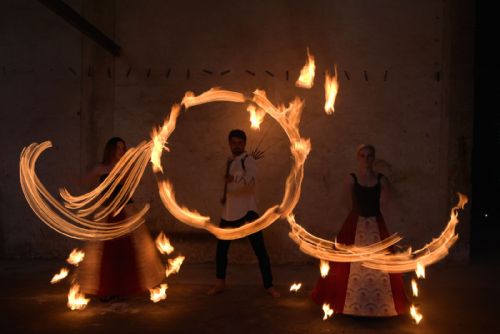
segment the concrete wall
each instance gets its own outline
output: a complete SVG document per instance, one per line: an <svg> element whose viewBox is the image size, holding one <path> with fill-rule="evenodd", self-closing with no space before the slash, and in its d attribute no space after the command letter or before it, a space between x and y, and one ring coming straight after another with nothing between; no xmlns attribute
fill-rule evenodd
<svg viewBox="0 0 500 334"><path fill-rule="evenodd" d="M313 148L307 163L301 200L295 211L298 221L315 234L331 239L338 231L347 213L342 201L344 176L356 168L355 147L360 143L371 143L377 147L377 168L389 177L395 188L394 205L387 217L389 230L405 235L404 244L419 247L438 235L446 223L456 190L469 194L472 104L473 1L288 1L238 2L86 1L69 3L120 45L124 53L118 58L112 57L38 3L10 2L8 8L9 16L2 31L0 65L5 63L6 73L0 74L0 87L6 103L2 116L2 141L7 147L7 157L2 162L1 213L4 256L62 256L74 243L51 231L36 219L22 198L17 179L17 158L22 147L33 141L51 139L60 148L41 157L39 176L52 189L71 181L66 176L79 174L99 160L104 142L112 135L123 136L130 147L148 139L153 126L161 124L173 103L180 101L187 89L199 93L216 86L249 93L257 88L266 90L273 103L287 103L297 95L307 101L300 129L303 136L311 138ZM227 153L226 133L235 126L248 131L250 148L261 141L267 155L260 161L259 200L261 209L280 202L285 179L291 164L287 140L282 130L270 119L266 119L260 132L250 130L245 105L216 103L196 107L182 114L169 146L173 149L163 160L168 177L173 181L180 202L218 220L220 212L221 177ZM204 231L194 230L177 222L161 205L152 173L147 171L135 196L136 203L151 202L148 226L155 232L163 229L190 261L212 261L215 245L215 239ZM266 229L266 242L274 262L298 262L311 260L299 252L287 236L288 226L283 220ZM334 116L324 115L323 71L335 65L339 66L340 90ZM294 83L303 64L307 46L316 57L318 78L312 90L296 89ZM466 211L460 226L461 239L451 253L451 258L468 259L469 216ZM230 257L237 262L254 261L251 250L244 240L235 243ZM16 15L24 17L31 25L18 26ZM35 73L20 73L21 68L35 68ZM68 70L69 65L78 70L76 76ZM43 77L37 73L54 67ZM40 95L53 97L39 101ZM34 44L41 52L33 52Z"/></svg>
<svg viewBox="0 0 500 334"><path fill-rule="evenodd" d="M80 134L81 82L80 70L82 61L81 52L82 36L38 2L28 1L3 1L0 13L0 98L2 105L0 114L2 153L0 168L1 189L0 193L1 245L3 255L9 257L40 256L49 257L58 256L74 243L49 229L32 213L21 191L19 180L19 158L22 148L33 142L52 141L54 146L41 160L38 167L40 177L48 189L55 192L59 187L70 181L73 175L78 175L80 170ZM73 6L80 2L71 2Z"/></svg>

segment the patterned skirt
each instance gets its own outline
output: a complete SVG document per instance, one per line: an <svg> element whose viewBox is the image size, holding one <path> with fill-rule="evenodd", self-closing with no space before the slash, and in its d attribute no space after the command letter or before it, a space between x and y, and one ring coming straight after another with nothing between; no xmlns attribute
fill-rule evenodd
<svg viewBox="0 0 500 334"><path fill-rule="evenodd" d="M372 316L376 317L393 316L409 312L409 304L405 292L401 274L389 274L384 272L363 267L360 263L343 263L331 262L330 267L330 273L324 278L320 277L311 295L312 299L318 304L329 303L336 313L340 313L361 316ZM361 217L351 211L337 237L337 242L349 245L354 244L360 246L365 246L379 241L389 236L382 214L375 217Z"/></svg>

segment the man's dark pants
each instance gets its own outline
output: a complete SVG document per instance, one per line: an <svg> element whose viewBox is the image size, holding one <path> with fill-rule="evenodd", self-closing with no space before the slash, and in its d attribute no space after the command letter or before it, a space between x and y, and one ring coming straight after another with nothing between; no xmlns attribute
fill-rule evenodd
<svg viewBox="0 0 500 334"><path fill-rule="evenodd" d="M257 256L261 273L264 286L266 289L272 287L272 275L269 257L266 250L262 230L248 236L250 242L256 256ZM216 254L216 277L219 279L225 279L228 260L228 253L231 240L218 240ZM234 228L239 227L248 222L256 220L259 216L255 211L250 211L243 217L234 221L228 221L221 219L220 228Z"/></svg>

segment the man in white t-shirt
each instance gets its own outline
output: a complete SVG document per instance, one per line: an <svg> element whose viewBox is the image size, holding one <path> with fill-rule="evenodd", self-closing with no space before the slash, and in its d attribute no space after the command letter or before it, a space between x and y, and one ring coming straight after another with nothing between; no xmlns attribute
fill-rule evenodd
<svg viewBox="0 0 500 334"><path fill-rule="evenodd" d="M246 140L246 135L244 131L236 129L230 132L228 137L229 145L232 155L228 160L226 169L224 195L222 199L223 209L220 227L227 228L232 228L239 227L248 222L253 221L259 217L255 195L255 190L257 174L257 168L254 156L245 152ZM280 297L279 292L273 287L271 270L269 257L266 250L262 231L260 231L248 236L251 245L258 259L260 269L264 286L267 293L274 297ZM216 273L217 283L207 292L211 295L217 294L221 292L225 289L225 282L227 263L227 256L231 240L218 240L216 255Z"/></svg>

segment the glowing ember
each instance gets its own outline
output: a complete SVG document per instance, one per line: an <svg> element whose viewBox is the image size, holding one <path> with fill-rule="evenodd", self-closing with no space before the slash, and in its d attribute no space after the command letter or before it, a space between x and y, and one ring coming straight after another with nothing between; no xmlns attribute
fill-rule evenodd
<svg viewBox="0 0 500 334"><path fill-rule="evenodd" d="M61 268L59 273L55 274L51 280L50 283L53 284L58 282L62 280L68 276L69 270L65 268Z"/></svg>
<svg viewBox="0 0 500 334"><path fill-rule="evenodd" d="M412 278L411 284L412 288L413 296L418 297L418 293L419 293L417 282L413 279Z"/></svg>
<svg viewBox="0 0 500 334"><path fill-rule="evenodd" d="M300 283L293 283L290 287L290 291L296 292L301 288L302 284Z"/></svg>
<svg viewBox="0 0 500 334"><path fill-rule="evenodd" d="M321 277L325 278L328 274L330 269L329 262L324 260L320 260L320 269Z"/></svg>
<svg viewBox="0 0 500 334"><path fill-rule="evenodd" d="M333 315L334 312L333 309L331 309L329 304L324 303L322 307L324 314L323 320L326 320Z"/></svg>
<svg viewBox="0 0 500 334"><path fill-rule="evenodd" d="M417 263L415 272L418 278L425 278L425 268L421 263Z"/></svg>
<svg viewBox="0 0 500 334"><path fill-rule="evenodd" d="M335 101L338 91L338 85L337 67L335 64L335 71L334 76L330 76L328 72L329 71L326 71L325 76L325 104L324 109L327 114L332 114L334 111L334 105Z"/></svg>
<svg viewBox="0 0 500 334"><path fill-rule="evenodd" d="M413 319L415 320L416 324L420 324L418 323L422 320L423 316L421 313L419 313L417 308L413 305L412 305L410 309L410 313Z"/></svg>
<svg viewBox="0 0 500 334"><path fill-rule="evenodd" d="M259 130L260 129L260 125L265 117L266 113L265 111L259 108L257 108L253 105L248 105L247 110L250 114L251 129Z"/></svg>
<svg viewBox="0 0 500 334"><path fill-rule="evenodd" d="M67 306L72 310L83 310L87 305L90 300L91 299L86 299L84 294L80 292L80 286L77 284L73 284L70 289L69 293L68 294L68 299Z"/></svg>
<svg viewBox="0 0 500 334"><path fill-rule="evenodd" d="M162 231L156 239L155 243L156 243L157 248L161 254L170 254L174 251L174 247L171 245L169 240Z"/></svg>
<svg viewBox="0 0 500 334"><path fill-rule="evenodd" d="M84 252L78 249L73 249L66 261L71 264L75 266L78 266L81 261L83 261L85 254Z"/></svg>
<svg viewBox="0 0 500 334"><path fill-rule="evenodd" d="M170 276L171 274L178 273L183 262L185 258L184 256L180 255L176 257L176 258L168 260L168 267L166 271L166 277Z"/></svg>
<svg viewBox="0 0 500 334"><path fill-rule="evenodd" d="M150 293L150 300L156 303L162 300L165 300L167 296L166 293L168 286L167 284L161 284L159 287L155 288L149 289Z"/></svg>
<svg viewBox="0 0 500 334"><path fill-rule="evenodd" d="M309 49L307 49L307 59L306 63L302 69L301 70L300 75L295 84L298 87L309 89L313 87L315 74L315 63L314 56L309 53Z"/></svg>

